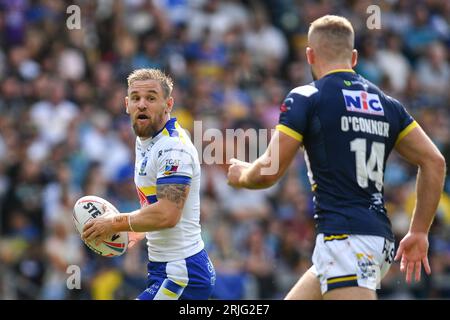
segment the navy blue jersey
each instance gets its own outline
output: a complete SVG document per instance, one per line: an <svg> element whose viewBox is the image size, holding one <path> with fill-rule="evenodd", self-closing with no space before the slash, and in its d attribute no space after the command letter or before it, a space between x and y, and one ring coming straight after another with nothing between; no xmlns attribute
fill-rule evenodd
<svg viewBox="0 0 450 320"><path fill-rule="evenodd" d="M308 174L314 195L315 217L319 233L342 234L356 234L375 235L394 240L390 222L386 213L383 197L383 180L386 161L395 144L413 129L417 124L398 101L386 95L377 87L351 70L335 70L313 83L293 89L282 103L278 130L302 142L305 150L305 158L308 169Z"/></svg>

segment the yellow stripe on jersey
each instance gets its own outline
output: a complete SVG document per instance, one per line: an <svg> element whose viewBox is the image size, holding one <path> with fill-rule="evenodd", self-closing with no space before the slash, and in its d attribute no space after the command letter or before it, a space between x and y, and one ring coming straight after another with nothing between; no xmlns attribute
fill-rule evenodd
<svg viewBox="0 0 450 320"><path fill-rule="evenodd" d="M365 255L364 253L356 253L356 256L358 260L363 258Z"/></svg>
<svg viewBox="0 0 450 320"><path fill-rule="evenodd" d="M170 134L168 130L166 129L168 128L164 128L162 132L163 135L166 136L170 136Z"/></svg>
<svg viewBox="0 0 450 320"><path fill-rule="evenodd" d="M405 128L400 132L398 136L395 144L397 144L408 134L415 128L419 126L417 122L415 121L414 121L411 123Z"/></svg>
<svg viewBox="0 0 450 320"><path fill-rule="evenodd" d="M168 289L163 287L161 290L163 294L164 293L167 296L171 298L177 298L178 296L177 294L173 292Z"/></svg>
<svg viewBox="0 0 450 320"><path fill-rule="evenodd" d="M330 280L327 280L327 284L331 284L341 282L355 280L357 280L357 276L355 275L353 276L347 276L338 278L334 278Z"/></svg>
<svg viewBox="0 0 450 320"><path fill-rule="evenodd" d="M180 139L183 144L186 144L186 140L182 130L181 131L181 126L177 123L179 122L175 122L175 128L177 131L179 135Z"/></svg>
<svg viewBox="0 0 450 320"><path fill-rule="evenodd" d="M173 280L172 281L181 287L183 287L183 288L187 286L187 283L180 281L176 280L178 281Z"/></svg>
<svg viewBox="0 0 450 320"><path fill-rule="evenodd" d="M340 72L344 72L357 73L352 69L336 69L332 70L326 73L325 75L328 75L334 73Z"/></svg>
<svg viewBox="0 0 450 320"><path fill-rule="evenodd" d="M347 239L348 238L348 234L344 234L340 235L335 235L325 236L323 239L325 240L323 241L339 240Z"/></svg>
<svg viewBox="0 0 450 320"><path fill-rule="evenodd" d="M138 187L144 194L146 196L156 195L156 186L149 186L145 187Z"/></svg>
<svg viewBox="0 0 450 320"><path fill-rule="evenodd" d="M304 141L303 140L303 136L299 133L292 129L284 125L280 124L278 124L275 129L289 136L300 142Z"/></svg>

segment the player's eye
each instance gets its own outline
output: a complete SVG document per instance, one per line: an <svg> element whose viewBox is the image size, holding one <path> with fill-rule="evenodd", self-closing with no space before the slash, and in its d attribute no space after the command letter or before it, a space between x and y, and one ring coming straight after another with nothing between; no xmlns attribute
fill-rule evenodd
<svg viewBox="0 0 450 320"><path fill-rule="evenodd" d="M157 99L153 96L148 96L147 99L149 101L154 101Z"/></svg>
<svg viewBox="0 0 450 320"><path fill-rule="evenodd" d="M132 95L131 100L135 102L139 100L139 97L137 96L133 96Z"/></svg>

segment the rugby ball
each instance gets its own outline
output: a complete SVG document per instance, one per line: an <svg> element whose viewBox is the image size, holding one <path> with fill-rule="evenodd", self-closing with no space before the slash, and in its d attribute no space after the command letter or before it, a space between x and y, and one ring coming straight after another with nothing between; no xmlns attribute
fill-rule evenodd
<svg viewBox="0 0 450 320"><path fill-rule="evenodd" d="M84 225L89 221L105 214L107 215L114 214L119 214L119 212L111 203L104 199L93 195L88 195L77 200L74 206L73 213L73 220L76 228L79 234L82 235ZM111 238L104 240L97 246L94 241L84 242L91 250L100 255L107 257L113 257L122 255L127 250L128 244L128 232L121 232L111 236Z"/></svg>

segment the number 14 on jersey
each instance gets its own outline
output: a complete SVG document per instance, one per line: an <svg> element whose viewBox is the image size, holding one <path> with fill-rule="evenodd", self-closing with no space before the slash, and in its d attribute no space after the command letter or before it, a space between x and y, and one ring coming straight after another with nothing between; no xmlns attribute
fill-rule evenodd
<svg viewBox="0 0 450 320"><path fill-rule="evenodd" d="M366 162L367 156L367 140L362 138L358 138L350 141L350 148L352 152L355 152L357 184L362 188L367 188L369 180L373 181L378 191L381 192L383 185L383 173L385 149L385 144L378 142L373 142L368 160Z"/></svg>

